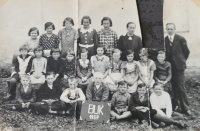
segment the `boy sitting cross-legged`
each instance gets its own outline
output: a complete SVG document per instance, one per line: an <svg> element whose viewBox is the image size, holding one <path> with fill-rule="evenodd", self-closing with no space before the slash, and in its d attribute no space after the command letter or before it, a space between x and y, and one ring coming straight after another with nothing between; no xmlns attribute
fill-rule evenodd
<svg viewBox="0 0 200 131"><path fill-rule="evenodd" d="M69 111L73 113L76 109L76 119L79 120L80 118L80 114L81 112L82 102L86 101L85 100L85 96L80 88L77 88L77 86L78 84L76 79L74 78L69 78L68 81L69 88L65 89L60 98L61 100L61 101L65 102L65 108L66 110L64 111Z"/></svg>
<svg viewBox="0 0 200 131"><path fill-rule="evenodd" d="M12 101L13 104L12 109L20 110L29 109L33 109L34 103L36 99L36 94L35 90L33 86L31 86L30 81L30 76L27 74L23 74L25 75L21 75L20 81L22 82L18 84L16 90L16 100Z"/></svg>
<svg viewBox="0 0 200 131"><path fill-rule="evenodd" d="M57 83L53 82L55 81L55 74L52 72L48 72L46 75L46 82L43 84L42 84L37 93L38 97L37 102L38 100L38 104L40 102L42 103L37 105L39 106L43 106L41 104L44 102L48 103L50 109L49 110L50 113L57 113L58 106L55 104L54 103L58 101L59 101L60 95L62 94L62 90ZM41 107L36 107L39 108Z"/></svg>
<svg viewBox="0 0 200 131"><path fill-rule="evenodd" d="M113 94L111 102L111 118L112 120L117 119L115 120L123 119L127 118L131 116L131 114L128 110L129 103L131 95L127 92L128 86L128 84L124 81L120 81L118 84L118 90L117 92Z"/></svg>

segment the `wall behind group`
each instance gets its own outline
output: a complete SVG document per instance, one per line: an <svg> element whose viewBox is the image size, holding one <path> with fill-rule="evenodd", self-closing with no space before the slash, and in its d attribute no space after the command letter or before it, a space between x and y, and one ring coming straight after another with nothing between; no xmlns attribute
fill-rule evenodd
<svg viewBox="0 0 200 131"><path fill-rule="evenodd" d="M200 5L196 4L199 2L196 3L194 2L198 0L176 0L176 2L173 1L175 0L165 0L164 3L164 22L170 22L175 23L177 28L176 29L178 34L184 37L187 41L188 46L190 50L190 53L189 57L187 61L187 65L190 66L196 66L200 67L200 50L199 52L200 46ZM164 23L164 31L166 27L165 24L167 23ZM167 35L165 30L165 36ZM180 5L184 5L185 6L180 6Z"/></svg>
<svg viewBox="0 0 200 131"><path fill-rule="evenodd" d="M118 36L126 34L126 24L131 21L136 22L137 28L135 34L141 36L139 23L137 9L135 0L128 0L124 1L118 0L109 0L111 1L104 0L98 1L100 0L7 0L0 8L0 60L7 58L6 61L11 62L13 54L19 53L18 49L28 38L29 40L28 32L31 27L36 27L40 30L40 35L45 33L44 24L49 21L54 23L56 28L53 33L57 34L59 30L63 28L62 24L64 19L67 17L73 18L75 25L73 28L78 29L81 25L81 20L82 16L87 15L91 17L92 21L91 27L95 28L98 32L101 28L101 20L105 15L111 18L113 22L113 27L111 28L117 32Z"/></svg>
<svg viewBox="0 0 200 131"><path fill-rule="evenodd" d="M77 29L82 25L80 23L82 16L87 15L91 16L92 22L91 27L95 28L98 32L102 27L101 24L101 20L105 15L111 18L113 22L113 27L111 28L117 32L118 36L126 34L126 26L127 22L131 21L135 22L137 26L135 34L141 36L136 4L136 0L109 0L111 1L103 0L99 1L99 0L48 0L7 0L6 2L0 5L0 60L7 58L5 62L11 62L12 55L18 53L19 46L23 44L29 38L28 34L28 30L32 27L37 27L42 35L44 32L45 34L44 27L45 22L51 21L55 24L56 28L54 32L56 35L59 30L63 28L62 23L65 17L73 17L75 24L74 28ZM165 22L174 22L177 26L177 33L185 37L187 41L189 48L191 52L187 64L189 66L199 66L200 64L199 59L200 55L199 51L200 47L200 7L194 1L196 0L176 0L176 2L173 0L164 0L164 29L165 27ZM185 25L184 29L181 27ZM176 3L183 2L180 4ZM187 16L189 18L186 20ZM166 37L166 32L164 32ZM180 9L183 8L183 11Z"/></svg>

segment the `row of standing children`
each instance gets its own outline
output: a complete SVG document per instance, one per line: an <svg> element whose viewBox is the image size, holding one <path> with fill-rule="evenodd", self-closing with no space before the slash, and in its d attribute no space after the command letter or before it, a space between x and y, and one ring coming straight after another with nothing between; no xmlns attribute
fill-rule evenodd
<svg viewBox="0 0 200 131"><path fill-rule="evenodd" d="M64 19L63 24L65 28L61 29L58 33L58 35L53 34L53 30L55 30L55 25L51 22L49 22L45 23L44 28L46 32L46 33L42 34L38 40L37 36L39 36L39 31L36 27L32 27L29 31L27 35L31 37L30 39L25 41L24 45L26 45L30 48L29 54L33 56L34 56L34 52L33 52L35 47L40 46L44 49L44 54L49 56L50 50L53 48L61 48L61 53L64 57L68 51L71 50L75 52L76 54L77 50L77 48L81 50L83 48L87 48L88 50L88 56L89 58L95 54L95 51L96 45L101 44L106 48L108 56L111 57L112 53L112 49L117 46L118 37L117 36L116 32L109 28L112 27L112 20L108 17L104 17L101 22L101 24L104 28L97 32L96 30L91 27L90 26L91 22L91 18L88 16L83 16L81 23L82 27L77 30L77 31L71 27L74 26L74 22L72 18L68 17Z"/></svg>

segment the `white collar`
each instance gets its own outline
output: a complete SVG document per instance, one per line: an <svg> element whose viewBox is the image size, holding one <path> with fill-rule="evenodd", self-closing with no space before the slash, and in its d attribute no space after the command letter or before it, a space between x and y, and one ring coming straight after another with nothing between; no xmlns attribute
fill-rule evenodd
<svg viewBox="0 0 200 131"><path fill-rule="evenodd" d="M89 33L93 31L93 28L89 27L89 29L87 29L87 30L83 28L83 25L80 29L80 32L85 33L89 32L87 33Z"/></svg>
<svg viewBox="0 0 200 131"><path fill-rule="evenodd" d="M18 73L14 71L13 73L12 71L11 77L16 73Z"/></svg>
<svg viewBox="0 0 200 131"><path fill-rule="evenodd" d="M85 64L82 59L79 59L80 64L83 68L87 68L88 66L89 61L90 60L86 59Z"/></svg>
<svg viewBox="0 0 200 131"><path fill-rule="evenodd" d="M50 89L52 90L53 88L53 84L51 85L49 85L47 84Z"/></svg>
<svg viewBox="0 0 200 131"><path fill-rule="evenodd" d="M172 42L174 39L175 34L174 34L170 36L169 33L168 36L169 40L170 38L171 37Z"/></svg>
<svg viewBox="0 0 200 131"><path fill-rule="evenodd" d="M100 86L101 85L95 85L98 90Z"/></svg>

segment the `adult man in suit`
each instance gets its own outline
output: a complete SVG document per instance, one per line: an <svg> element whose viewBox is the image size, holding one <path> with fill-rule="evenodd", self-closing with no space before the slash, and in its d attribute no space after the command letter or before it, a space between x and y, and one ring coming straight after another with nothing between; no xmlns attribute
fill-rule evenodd
<svg viewBox="0 0 200 131"><path fill-rule="evenodd" d="M168 34L169 35L165 37L165 43L167 59L171 64L172 70L172 80L171 80L174 93L174 98L172 101L174 107L176 107L178 104L178 100L179 100L182 112L186 114L191 115L191 111L189 109L189 104L185 87L185 80L184 71L186 68L186 61L190 53L190 52L187 46L187 42L184 37L181 36L175 33L176 27L174 23L167 23L166 25L166 29Z"/></svg>

